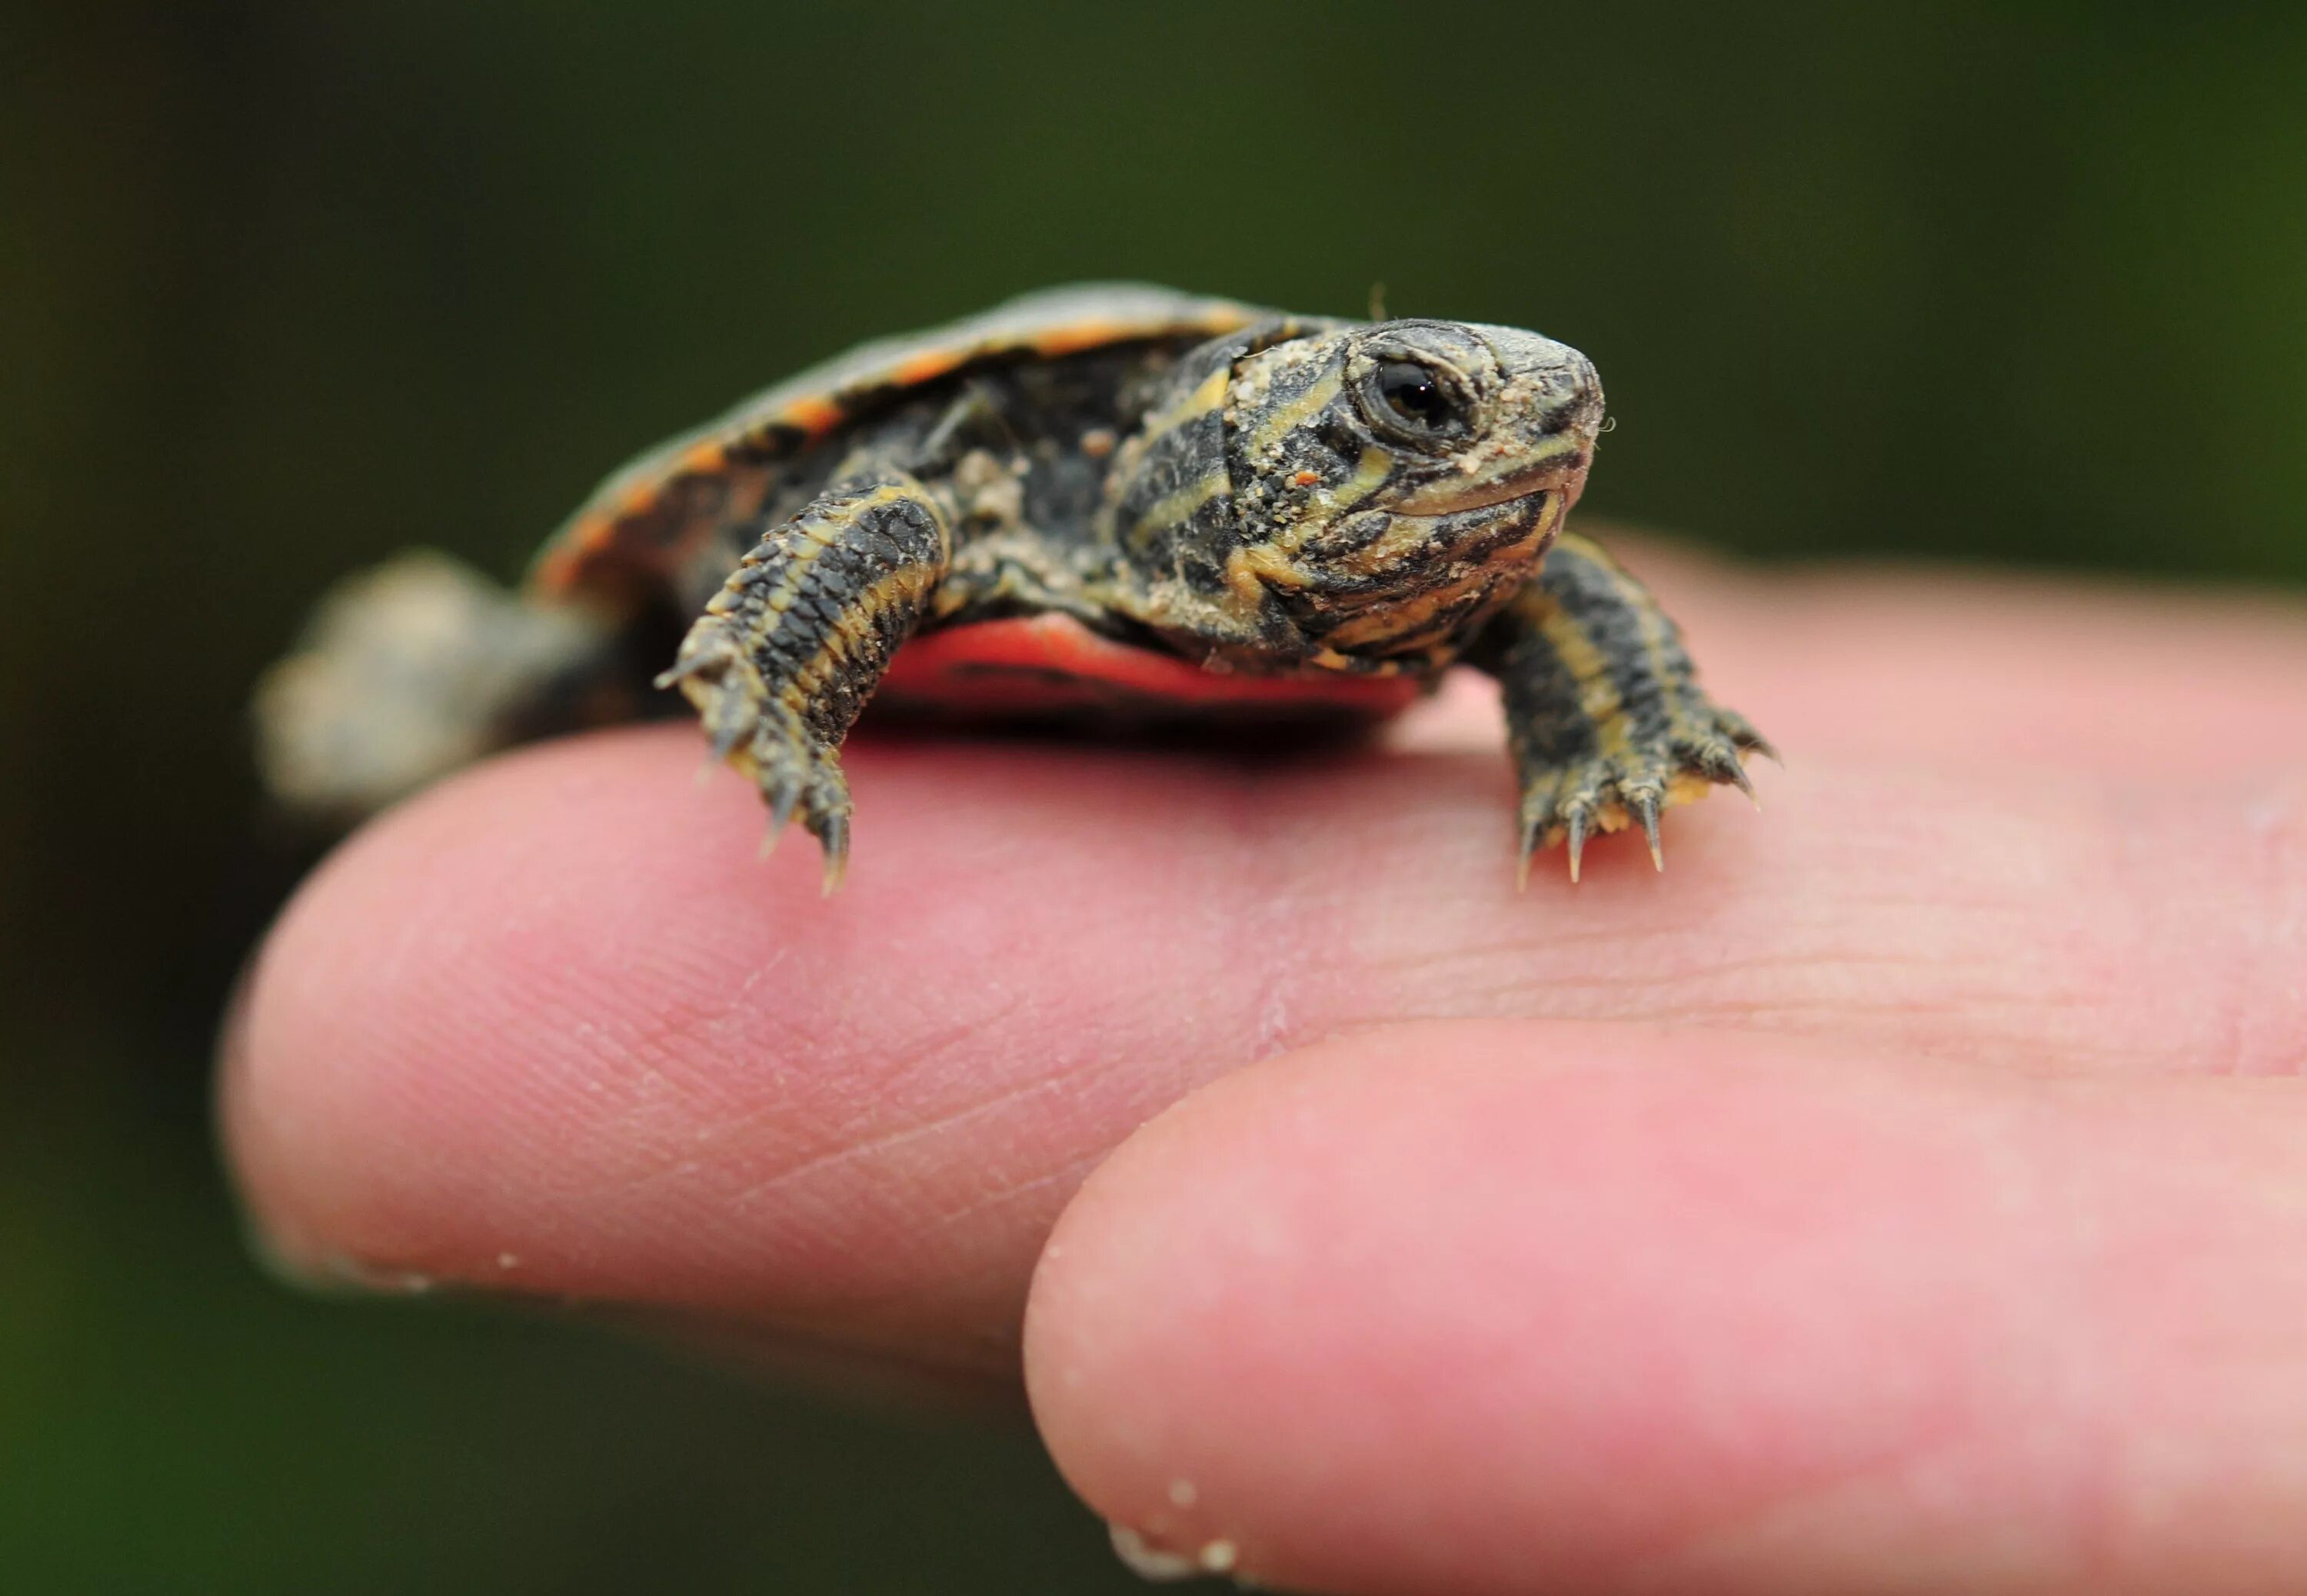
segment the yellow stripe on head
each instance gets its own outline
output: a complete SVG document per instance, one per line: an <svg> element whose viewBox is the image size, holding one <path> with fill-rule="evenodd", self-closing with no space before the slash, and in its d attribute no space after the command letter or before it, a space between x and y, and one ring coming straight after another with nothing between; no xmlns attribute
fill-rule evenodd
<svg viewBox="0 0 2307 1596"><path fill-rule="evenodd" d="M1196 387L1168 408L1149 418L1140 428L1137 436L1148 445L1163 434L1204 417L1219 408L1224 399L1231 374L1228 367L1221 365Z"/></svg>
<svg viewBox="0 0 2307 1596"><path fill-rule="evenodd" d="M1230 484L1222 465L1154 504L1130 529L1129 535L1134 542L1147 542L1189 522L1200 510L1228 492Z"/></svg>
<svg viewBox="0 0 2307 1596"><path fill-rule="evenodd" d="M1342 364L1334 361L1307 389L1257 417L1247 439L1247 453L1254 461L1273 453L1288 436L1337 399L1342 389L1343 379Z"/></svg>
<svg viewBox="0 0 2307 1596"><path fill-rule="evenodd" d="M1302 587L1312 578L1293 562L1308 542L1336 524L1336 520L1368 498L1385 482L1397 464L1394 452L1375 444L1365 447L1352 475L1334 489L1317 490L1311 504L1324 513L1306 516L1290 523L1266 542L1235 550L1228 561L1228 582L1242 598L1251 597L1248 585L1259 579Z"/></svg>

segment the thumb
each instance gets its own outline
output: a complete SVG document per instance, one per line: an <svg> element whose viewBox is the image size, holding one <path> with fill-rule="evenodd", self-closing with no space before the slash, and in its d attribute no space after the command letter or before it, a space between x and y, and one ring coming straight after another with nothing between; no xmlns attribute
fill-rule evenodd
<svg viewBox="0 0 2307 1596"><path fill-rule="evenodd" d="M1528 1021L1398 1026L1271 1061L1214 1083L1144 1129L1092 1178L1060 1223L1037 1271L1026 1327L1027 1382L1038 1422L1074 1487L1137 1547L1284 1587L1351 1592L1645 1590L2201 1590L2307 1586L2307 1105L2299 1081L2095 1081L1994 1075L1767 1038Z"/></svg>

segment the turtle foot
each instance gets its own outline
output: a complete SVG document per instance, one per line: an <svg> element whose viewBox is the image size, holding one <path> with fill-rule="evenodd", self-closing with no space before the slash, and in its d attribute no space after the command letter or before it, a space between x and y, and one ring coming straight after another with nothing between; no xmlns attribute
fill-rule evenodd
<svg viewBox="0 0 2307 1596"><path fill-rule="evenodd" d="M1526 886L1533 855L1539 849L1565 845L1570 879L1579 881L1585 843L1595 835L1639 826L1644 835L1654 867L1664 869L1659 818L1665 809L1704 797L1717 785L1735 786L1754 801L1754 789L1742 763L1741 753L1752 751L1777 760L1775 750L1746 720L1734 712L1710 705L1707 722L1617 751L1524 772L1517 885Z"/></svg>
<svg viewBox="0 0 2307 1596"><path fill-rule="evenodd" d="M684 658L657 679L659 687L678 686L698 709L715 758L733 765L753 781L770 813L759 853L768 858L794 817L820 842L824 859L824 890L828 895L839 887L845 873L853 801L836 751L811 734L797 710L768 692L740 649L684 649Z"/></svg>

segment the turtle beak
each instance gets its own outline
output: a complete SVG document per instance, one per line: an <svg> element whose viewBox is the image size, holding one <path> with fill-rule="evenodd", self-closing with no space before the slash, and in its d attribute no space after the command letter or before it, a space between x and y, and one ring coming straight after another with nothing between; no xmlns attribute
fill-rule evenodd
<svg viewBox="0 0 2307 1596"><path fill-rule="evenodd" d="M1591 440L1565 432L1545 441L1539 460L1504 474L1468 482L1462 477L1447 478L1426 485L1391 508L1394 514L1420 516L1438 516L1482 508L1542 492L1567 491L1574 499L1582 483L1591 461Z"/></svg>

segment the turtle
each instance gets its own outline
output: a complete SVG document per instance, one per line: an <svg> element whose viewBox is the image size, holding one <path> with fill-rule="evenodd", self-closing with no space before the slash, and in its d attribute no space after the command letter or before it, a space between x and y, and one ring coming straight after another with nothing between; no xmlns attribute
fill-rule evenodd
<svg viewBox="0 0 2307 1596"><path fill-rule="evenodd" d="M1539 847L1564 846L1574 882L1589 837L1638 825L1659 865L1659 812L1727 782L1753 794L1741 755L1771 750L1752 723L1704 695L1674 621L1611 555L1564 525L1585 483L1606 411L1594 363L1567 345L1518 328L1421 318L1363 320L1303 315L1137 284L1088 284L1034 293L935 330L869 343L776 386L613 474L544 546L517 593L435 552L415 550L340 585L256 695L260 758L269 790L292 812L354 819L496 747L552 733L693 706L712 751L759 788L773 841L796 816L821 847L828 892L842 880L853 813L838 753L868 699L957 715L1068 715L1104 723L1381 717L1406 708L1460 663L1497 678L1519 791L1519 882Z"/></svg>

